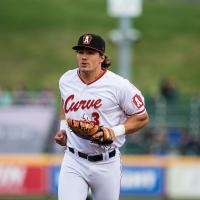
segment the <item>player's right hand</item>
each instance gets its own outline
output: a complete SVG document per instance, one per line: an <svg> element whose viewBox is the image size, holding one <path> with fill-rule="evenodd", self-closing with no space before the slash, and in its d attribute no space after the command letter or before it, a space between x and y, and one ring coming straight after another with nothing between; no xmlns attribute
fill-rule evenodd
<svg viewBox="0 0 200 200"><path fill-rule="evenodd" d="M66 146L67 140L67 135L65 130L61 130L57 132L54 138L55 142L60 145L62 146Z"/></svg>

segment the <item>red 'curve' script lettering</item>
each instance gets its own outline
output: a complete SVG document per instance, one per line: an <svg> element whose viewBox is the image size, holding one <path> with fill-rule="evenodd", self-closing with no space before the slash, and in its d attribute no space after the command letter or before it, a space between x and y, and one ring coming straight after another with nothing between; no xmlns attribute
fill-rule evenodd
<svg viewBox="0 0 200 200"><path fill-rule="evenodd" d="M102 104L101 105L102 100L100 99L95 100L95 99L82 100L75 102L77 101L73 101L74 99L74 95L70 95L65 101L64 106L65 113L68 113L69 111L74 112L78 111L80 109L84 110L85 109L95 108L95 109L99 108Z"/></svg>

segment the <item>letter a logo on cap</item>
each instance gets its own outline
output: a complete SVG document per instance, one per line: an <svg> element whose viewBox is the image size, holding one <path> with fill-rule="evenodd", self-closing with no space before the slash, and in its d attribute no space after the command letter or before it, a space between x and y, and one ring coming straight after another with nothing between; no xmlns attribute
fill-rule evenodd
<svg viewBox="0 0 200 200"><path fill-rule="evenodd" d="M83 44L90 44L91 40L92 40L92 36L90 35L85 35L83 38Z"/></svg>

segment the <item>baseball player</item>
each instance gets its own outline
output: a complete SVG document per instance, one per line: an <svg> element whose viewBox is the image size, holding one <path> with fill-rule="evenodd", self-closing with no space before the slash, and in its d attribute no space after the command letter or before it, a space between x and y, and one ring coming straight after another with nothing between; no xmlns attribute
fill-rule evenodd
<svg viewBox="0 0 200 200"><path fill-rule="evenodd" d="M64 156L61 167L58 184L58 194L59 200L86 200L89 188L91 189L91 193L94 200L118 200L120 191L121 170L120 153L119 148L124 144L126 134L134 133L143 127L148 123L148 115L145 108L144 99L140 91L126 79L108 70L111 63L105 53L105 42L103 38L94 34L85 34L79 37L77 46L72 47L76 52L78 67L64 73L59 80L59 87L61 95L61 111L60 115L61 119L60 125L60 129L55 136L55 141L62 146L66 146L66 150Z"/></svg>

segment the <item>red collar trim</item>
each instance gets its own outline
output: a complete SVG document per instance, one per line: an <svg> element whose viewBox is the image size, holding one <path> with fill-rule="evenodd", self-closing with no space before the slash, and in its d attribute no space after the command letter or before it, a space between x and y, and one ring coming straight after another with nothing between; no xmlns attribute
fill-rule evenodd
<svg viewBox="0 0 200 200"><path fill-rule="evenodd" d="M107 69L103 71L103 73L98 76L95 80L89 83L87 83L80 77L80 73L78 68L77 73L77 74L80 79L84 84L89 85L95 82L101 78L107 71Z"/></svg>

